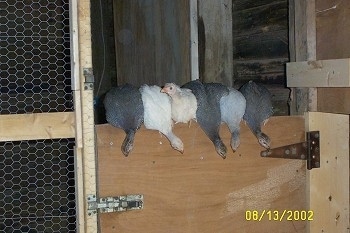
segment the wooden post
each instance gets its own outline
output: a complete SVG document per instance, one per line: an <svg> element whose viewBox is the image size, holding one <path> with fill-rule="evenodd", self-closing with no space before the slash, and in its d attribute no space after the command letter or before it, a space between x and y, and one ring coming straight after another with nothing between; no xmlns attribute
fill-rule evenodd
<svg viewBox="0 0 350 233"><path fill-rule="evenodd" d="M198 7L197 0L190 0L190 30L191 50L190 48L191 56L191 80L194 80L199 79L199 65L198 44Z"/></svg>
<svg viewBox="0 0 350 233"><path fill-rule="evenodd" d="M311 131L316 130L320 130L320 168L314 169L307 172L307 194L308 210L313 212L312 221L308 221L307 232L349 232L349 142L349 115L314 112L310 112L306 114L306 130Z"/></svg>
<svg viewBox="0 0 350 233"><path fill-rule="evenodd" d="M315 0L306 1L302 0L289 0L289 8L290 12L289 15L290 37L290 54L291 62L296 61L305 61L316 60L316 23ZM317 89L313 88L293 88L291 94L290 109L291 115L300 115L307 111L317 111Z"/></svg>
<svg viewBox="0 0 350 233"><path fill-rule="evenodd" d="M72 68L72 87L74 95L75 114L76 124L75 137L76 135L75 158L76 198L77 212L77 232L97 232L97 215L87 215L87 195L91 194L96 196L96 175L95 152L94 114L93 111L93 89L85 88L84 85L85 79L83 75L83 68L92 68L91 33L90 10L90 0L72 0L70 4L71 46Z"/></svg>

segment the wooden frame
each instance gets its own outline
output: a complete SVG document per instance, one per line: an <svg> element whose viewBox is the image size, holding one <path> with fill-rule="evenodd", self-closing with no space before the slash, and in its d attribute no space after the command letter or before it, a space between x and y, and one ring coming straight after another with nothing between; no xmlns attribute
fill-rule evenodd
<svg viewBox="0 0 350 233"><path fill-rule="evenodd" d="M72 74L72 78L74 97L76 124L75 171L76 179L77 221L77 232L97 232L97 215L88 215L87 210L87 195L97 195L96 185L95 138L93 104L93 89L85 86L85 78L83 74L83 70L92 68L91 32L90 11L90 0L73 0L71 3L71 50L73 69Z"/></svg>
<svg viewBox="0 0 350 233"><path fill-rule="evenodd" d="M22 140L45 139L70 138L75 138L75 127L74 112L61 112L57 113L48 113L26 114L0 115L0 141L18 141Z"/></svg>

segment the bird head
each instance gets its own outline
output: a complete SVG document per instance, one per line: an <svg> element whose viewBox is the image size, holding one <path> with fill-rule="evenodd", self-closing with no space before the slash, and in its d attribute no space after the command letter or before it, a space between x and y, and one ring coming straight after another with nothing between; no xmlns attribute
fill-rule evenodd
<svg viewBox="0 0 350 233"><path fill-rule="evenodd" d="M162 89L161 88L161 92L168 94L170 96L174 95L176 93L177 89L177 88L176 84L172 83L166 83Z"/></svg>

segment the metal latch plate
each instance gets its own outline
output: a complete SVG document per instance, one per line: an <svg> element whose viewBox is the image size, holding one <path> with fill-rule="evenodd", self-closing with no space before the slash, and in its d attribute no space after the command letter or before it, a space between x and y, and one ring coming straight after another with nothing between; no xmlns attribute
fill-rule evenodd
<svg viewBox="0 0 350 233"><path fill-rule="evenodd" d="M87 202L88 200L88 213L89 215L96 214L97 210L101 213L114 212L118 212L130 210L138 210L143 209L143 195L137 194L135 195L128 195L112 197L106 197L97 199L95 195L88 195Z"/></svg>
<svg viewBox="0 0 350 233"><path fill-rule="evenodd" d="M320 168L320 135L319 131L312 131L306 133L307 140L304 142L294 144L262 151L261 154L262 157L278 158L293 159L307 160L307 169L311 170L313 168Z"/></svg>

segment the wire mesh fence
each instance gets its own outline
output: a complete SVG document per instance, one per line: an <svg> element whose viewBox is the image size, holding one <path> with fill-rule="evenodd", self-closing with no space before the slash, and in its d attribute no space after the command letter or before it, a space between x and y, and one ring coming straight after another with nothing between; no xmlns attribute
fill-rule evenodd
<svg viewBox="0 0 350 233"><path fill-rule="evenodd" d="M0 143L0 232L75 232L76 225L74 166L74 155L73 151L74 139L54 139L52 140L35 140L11 142L4 142Z"/></svg>
<svg viewBox="0 0 350 233"><path fill-rule="evenodd" d="M30 113L47 112L60 112L73 110L73 101L71 89L69 18L69 0L0 0L0 91L1 95L0 108L0 114Z"/></svg>
<svg viewBox="0 0 350 233"><path fill-rule="evenodd" d="M0 114L14 114L73 111L73 102L71 86L70 44L69 13L69 0L0 0ZM73 147L75 143L74 139L55 139L51 140L37 140L0 142L0 232L76 232L76 227L75 185L74 176L74 158Z"/></svg>

